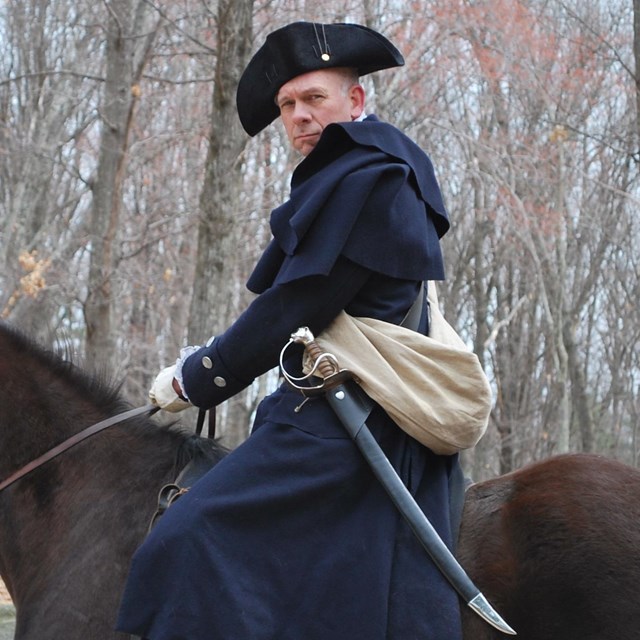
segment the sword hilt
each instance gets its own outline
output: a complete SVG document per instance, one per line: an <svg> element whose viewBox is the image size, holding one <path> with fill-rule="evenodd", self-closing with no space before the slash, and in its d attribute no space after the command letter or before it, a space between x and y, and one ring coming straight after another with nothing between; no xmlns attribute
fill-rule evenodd
<svg viewBox="0 0 640 640"><path fill-rule="evenodd" d="M301 327L292 334L289 341L282 350L280 356L280 365L284 378L291 386L300 391L306 396L323 395L327 390L355 377L349 370L340 368L334 355L323 351L316 341L314 336L308 327ZM305 348L305 353L312 365L309 373L301 377L291 376L285 369L283 362L285 351L290 344L301 344ZM322 377L322 384L299 386L298 382L308 382L312 377Z"/></svg>
<svg viewBox="0 0 640 640"><path fill-rule="evenodd" d="M339 368L335 357L324 352L317 343L313 334L308 327L301 327L291 335L292 342L302 344L315 369L319 372L322 378L327 379L339 372Z"/></svg>

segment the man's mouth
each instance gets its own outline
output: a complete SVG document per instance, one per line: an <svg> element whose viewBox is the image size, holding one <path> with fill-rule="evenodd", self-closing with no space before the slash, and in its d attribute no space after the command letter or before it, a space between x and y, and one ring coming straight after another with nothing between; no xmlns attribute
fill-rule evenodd
<svg viewBox="0 0 640 640"><path fill-rule="evenodd" d="M318 133L314 132L305 132L307 133L302 133L296 136L295 138L297 141L302 140L308 139L309 138L313 138L318 136Z"/></svg>

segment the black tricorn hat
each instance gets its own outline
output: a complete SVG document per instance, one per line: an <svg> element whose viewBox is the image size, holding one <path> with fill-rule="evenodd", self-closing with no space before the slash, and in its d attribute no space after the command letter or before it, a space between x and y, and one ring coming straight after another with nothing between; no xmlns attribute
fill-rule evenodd
<svg viewBox="0 0 640 640"><path fill-rule="evenodd" d="M393 44L378 32L361 25L342 23L326 24L307 22L295 22L270 33L262 47L256 52L244 71L239 83L236 96L238 113L243 127L253 137L279 116L279 110L274 101L280 88L291 79L308 72L321 69L341 67L355 68L361 76L376 71L405 64L403 57Z"/></svg>

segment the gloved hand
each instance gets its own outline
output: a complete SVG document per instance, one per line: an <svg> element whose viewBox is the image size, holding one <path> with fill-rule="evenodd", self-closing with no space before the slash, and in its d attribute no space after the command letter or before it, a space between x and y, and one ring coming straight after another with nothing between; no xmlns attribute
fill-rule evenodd
<svg viewBox="0 0 640 640"><path fill-rule="evenodd" d="M174 386L174 382L176 369L176 364L164 369L157 375L149 391L149 397L152 403L169 412L179 412L193 405L179 396ZM176 380L176 386L179 386Z"/></svg>

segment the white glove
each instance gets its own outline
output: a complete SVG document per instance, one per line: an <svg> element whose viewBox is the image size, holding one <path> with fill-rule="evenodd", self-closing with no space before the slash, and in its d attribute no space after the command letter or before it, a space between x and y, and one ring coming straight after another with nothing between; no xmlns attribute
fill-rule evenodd
<svg viewBox="0 0 640 640"><path fill-rule="evenodd" d="M176 413L192 406L190 402L186 401L179 397L173 387L173 381L175 376L176 364L162 370L155 379L149 391L149 397L152 403L167 411Z"/></svg>

